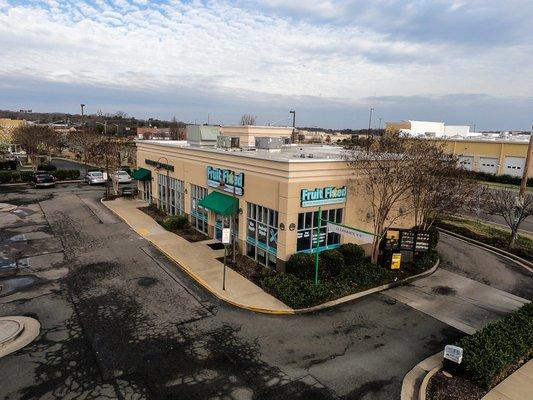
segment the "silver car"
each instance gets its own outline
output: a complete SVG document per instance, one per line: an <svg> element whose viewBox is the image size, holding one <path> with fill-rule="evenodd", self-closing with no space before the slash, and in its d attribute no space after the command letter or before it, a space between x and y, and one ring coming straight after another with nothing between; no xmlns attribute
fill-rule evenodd
<svg viewBox="0 0 533 400"><path fill-rule="evenodd" d="M91 171L93 172L88 172L85 176L84 180L90 185L99 184L104 184L105 182L105 178L103 173L98 171Z"/></svg>
<svg viewBox="0 0 533 400"><path fill-rule="evenodd" d="M132 182L132 178L131 177L126 171L120 170L118 171L116 171L112 174L114 179L115 179L119 182L117 183L130 183Z"/></svg>

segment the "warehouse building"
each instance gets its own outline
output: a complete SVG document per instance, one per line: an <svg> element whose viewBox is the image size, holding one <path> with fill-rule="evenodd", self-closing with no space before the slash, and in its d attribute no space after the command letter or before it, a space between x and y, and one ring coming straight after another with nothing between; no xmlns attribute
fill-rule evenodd
<svg viewBox="0 0 533 400"><path fill-rule="evenodd" d="M458 157L459 164L465 169L474 171L500 175L504 174L519 177L523 176L529 140L529 135L515 135L503 136L497 135L491 136L487 135L473 138L465 137L459 137L436 140L440 143L444 144L446 150ZM533 162L528 171L528 176L533 176Z"/></svg>
<svg viewBox="0 0 533 400"><path fill-rule="evenodd" d="M140 197L146 201L155 203L174 214L186 215L194 228L215 239L221 240L223 227L232 227L235 218L235 233L241 253L264 265L284 271L284 263L293 253L335 248L348 241L358 242L358 239L327 231L325 221L354 227L371 232L371 212L368 199L350 189L350 181L357 178L344 160L342 147L291 144L292 127L231 127L192 126L187 129L188 141L137 140L137 169L133 175L139 180ZM411 228L411 222L408 218L396 222L398 227ZM322 221L317 241L319 207L322 211Z"/></svg>

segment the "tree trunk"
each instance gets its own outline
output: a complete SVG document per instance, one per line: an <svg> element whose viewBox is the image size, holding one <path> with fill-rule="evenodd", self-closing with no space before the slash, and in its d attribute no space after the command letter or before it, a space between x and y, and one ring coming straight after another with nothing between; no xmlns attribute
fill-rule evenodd
<svg viewBox="0 0 533 400"><path fill-rule="evenodd" d="M381 240L379 237L375 237L372 248L371 259L372 263L377 264L379 255L379 251Z"/></svg>
<svg viewBox="0 0 533 400"><path fill-rule="evenodd" d="M509 243L509 247L512 248L514 248L516 241L518 237L518 229L516 228L512 228L511 233L511 238Z"/></svg>

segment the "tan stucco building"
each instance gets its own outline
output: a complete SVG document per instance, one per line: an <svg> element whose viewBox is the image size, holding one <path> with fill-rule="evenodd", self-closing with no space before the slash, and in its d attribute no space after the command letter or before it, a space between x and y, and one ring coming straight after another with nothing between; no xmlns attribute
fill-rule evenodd
<svg viewBox="0 0 533 400"><path fill-rule="evenodd" d="M371 232L371 217L368 199L350 189L350 181L356 178L341 156L342 148L334 146L286 145L278 149L239 148L225 149L209 146L192 145L183 141L160 141L138 140L137 145L137 165L146 173L147 179L139 182L140 197L164 207L168 196L171 204L170 213L187 215L193 226L212 238L221 239L221 226L230 224L225 216L217 213L218 201L224 207L233 201L237 202L237 221L238 240L240 251L264 265L283 270L285 262L293 253L311 251L317 247L316 239L319 206L322 211L322 219ZM318 244L319 249L334 248L345 242L358 240L351 237L328 233L323 222ZM262 127L257 131L248 126L248 134L258 138L269 134L268 128ZM284 136L293 128L281 130L270 126L273 137ZM398 222L398 227L410 227L410 219ZM240 142L251 143L250 139L243 135ZM167 186L173 191L167 196ZM171 184L167 185L167 172Z"/></svg>
<svg viewBox="0 0 533 400"><path fill-rule="evenodd" d="M528 149L529 137L525 136L522 138L489 138L485 137L473 138L452 138L444 140L436 140L444 145L447 151L457 156L462 167L468 170L479 172L483 172L500 175L505 174L518 177L522 177L524 170L526 157ZM533 177L533 162L528 170L528 176Z"/></svg>

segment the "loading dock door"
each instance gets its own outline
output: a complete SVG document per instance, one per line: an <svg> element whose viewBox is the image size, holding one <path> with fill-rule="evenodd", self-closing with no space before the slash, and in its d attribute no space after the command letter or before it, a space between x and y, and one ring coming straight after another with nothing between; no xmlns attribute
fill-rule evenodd
<svg viewBox="0 0 533 400"><path fill-rule="evenodd" d="M515 157L507 156L505 159L504 170L503 168L503 173L513 176L522 177L525 165L525 157Z"/></svg>
<svg viewBox="0 0 533 400"><path fill-rule="evenodd" d="M481 157L480 159L479 172L489 173L492 174L496 174L498 171L498 159L496 158Z"/></svg>
<svg viewBox="0 0 533 400"><path fill-rule="evenodd" d="M471 171L473 167L473 156L460 156L458 157L458 161L459 167L460 167L466 170Z"/></svg>

